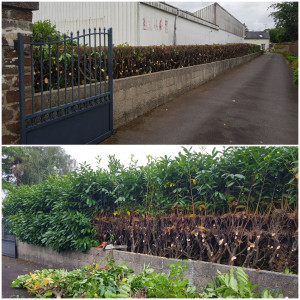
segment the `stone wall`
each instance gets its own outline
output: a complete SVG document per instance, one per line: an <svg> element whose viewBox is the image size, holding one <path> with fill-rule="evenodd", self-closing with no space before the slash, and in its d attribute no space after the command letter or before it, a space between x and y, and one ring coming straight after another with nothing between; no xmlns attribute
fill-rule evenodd
<svg viewBox="0 0 300 300"><path fill-rule="evenodd" d="M22 33L26 37L32 34L32 11L39 8L39 2L2 2L2 144L16 144L20 143L20 120L19 97L19 81L18 58L18 53L14 49L14 42L17 38L17 33ZM30 67L28 67L30 63L30 58L25 56L25 90L27 93L31 91Z"/></svg>
<svg viewBox="0 0 300 300"><path fill-rule="evenodd" d="M163 104L175 97L187 91L197 87L223 73L250 61L259 56L261 52L250 54L250 55L194 66L158 72L154 73L114 80L114 93L113 114L114 130L121 126ZM77 86L72 93L72 88L63 89L59 92L61 100L65 98L65 91L67 103L71 103L73 94L74 101L79 100ZM95 95L95 86L93 83L90 90L89 85L85 91L84 86L80 86L80 95L86 94L87 98ZM36 112L41 109L41 93L36 93L34 97L34 107ZM48 91L43 93L43 101L44 109L50 108L50 95ZM51 94L51 99L52 107L58 105L58 91L54 90ZM102 83L101 89L102 93L108 90L106 84ZM98 82L96 92L100 94L100 86Z"/></svg>
<svg viewBox="0 0 300 300"><path fill-rule="evenodd" d="M86 253L78 251L69 251L58 253L46 247L40 247L17 241L18 255L19 258L33 262L38 262L53 268L64 268L70 270L83 267L96 263L103 267L107 262L107 258L112 258L119 264L126 260L127 266L137 272L143 271L144 266L152 268L158 272L162 272L169 273L169 269L168 264L176 262L187 263L189 268L186 278L194 285L199 288L205 286L216 278L216 274L217 270L226 273L230 272L231 266L191 260L185 261L129 252L124 251L110 250L105 251L92 248ZM277 288L285 297L298 298L298 276L274 272L243 268L248 275L250 280L254 283L259 285L256 291L261 291L267 288L273 290Z"/></svg>
<svg viewBox="0 0 300 300"><path fill-rule="evenodd" d="M194 66L148 74L121 79L114 80L114 102L113 106L114 118L114 129L115 129L165 103L173 98L182 94L189 90L195 88L219 75L250 61L262 54L259 52L246 56L218 61L206 64L196 65Z"/></svg>

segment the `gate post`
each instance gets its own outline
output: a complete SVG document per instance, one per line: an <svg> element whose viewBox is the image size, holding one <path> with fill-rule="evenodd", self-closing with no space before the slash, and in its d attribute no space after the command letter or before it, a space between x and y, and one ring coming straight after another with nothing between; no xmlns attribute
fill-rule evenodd
<svg viewBox="0 0 300 300"><path fill-rule="evenodd" d="M14 42L17 38L18 33L21 32L25 35L26 40L32 33L32 11L39 9L39 2L18 2L2 2L2 144L20 144L20 110L18 61L18 53L14 49ZM30 74L24 73L24 86L26 92L31 86ZM25 65L28 65L30 58L24 57Z"/></svg>
<svg viewBox="0 0 300 300"><path fill-rule="evenodd" d="M113 56L112 37L112 28L109 28L108 31L108 69L109 79L108 83L109 85L110 101L109 105L110 107L110 125L109 125L111 133L113 130Z"/></svg>

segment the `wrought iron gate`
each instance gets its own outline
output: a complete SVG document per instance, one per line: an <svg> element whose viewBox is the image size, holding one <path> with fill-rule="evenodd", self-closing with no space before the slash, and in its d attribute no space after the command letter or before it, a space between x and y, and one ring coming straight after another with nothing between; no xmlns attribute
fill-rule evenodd
<svg viewBox="0 0 300 300"><path fill-rule="evenodd" d="M94 28L92 33L90 28L87 34L84 29L81 36L78 30L76 36L72 33L68 36L54 38L49 36L48 41L44 41L41 35L39 42L34 42L32 36L26 40L19 32L15 47L19 56L19 77L21 132L21 144L94 144L98 143L111 135L113 130L113 66L112 29L104 30ZM31 82L31 90L27 87Z"/></svg>

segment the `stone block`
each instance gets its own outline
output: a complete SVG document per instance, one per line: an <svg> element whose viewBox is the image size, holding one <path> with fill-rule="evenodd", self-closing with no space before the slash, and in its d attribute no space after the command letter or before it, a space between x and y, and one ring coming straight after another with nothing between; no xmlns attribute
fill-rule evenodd
<svg viewBox="0 0 300 300"><path fill-rule="evenodd" d="M19 94L19 90L9 90L8 92L7 90L6 97L6 102L9 103L19 102L20 101Z"/></svg>
<svg viewBox="0 0 300 300"><path fill-rule="evenodd" d="M6 130L16 135L20 134L20 122L16 122L18 123L6 124Z"/></svg>
<svg viewBox="0 0 300 300"><path fill-rule="evenodd" d="M13 135L7 134L3 135L2 136L2 143L3 145L16 144L18 140L18 137Z"/></svg>
<svg viewBox="0 0 300 300"><path fill-rule="evenodd" d="M7 18L9 18L15 20L19 20L32 21L32 12L28 10L14 9L10 9L7 14Z"/></svg>

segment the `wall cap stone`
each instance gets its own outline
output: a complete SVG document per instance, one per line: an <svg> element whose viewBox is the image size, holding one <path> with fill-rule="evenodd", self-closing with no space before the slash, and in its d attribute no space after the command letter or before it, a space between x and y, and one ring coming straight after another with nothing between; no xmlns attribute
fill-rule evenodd
<svg viewBox="0 0 300 300"><path fill-rule="evenodd" d="M15 8L29 10L33 11L34 10L39 10L39 2L2 2L2 8L6 7L10 7Z"/></svg>

